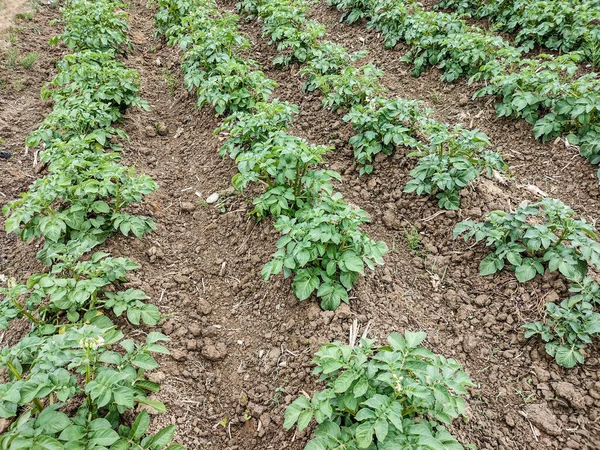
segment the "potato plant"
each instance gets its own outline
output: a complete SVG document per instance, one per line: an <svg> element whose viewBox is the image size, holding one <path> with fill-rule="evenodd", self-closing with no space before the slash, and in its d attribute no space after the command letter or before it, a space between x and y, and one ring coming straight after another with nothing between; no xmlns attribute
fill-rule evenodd
<svg viewBox="0 0 600 450"><path fill-rule="evenodd" d="M322 102L324 106L328 107L335 111L340 108L346 109L350 109L352 106L365 103L371 99L385 92L385 89L380 85L379 80L383 75L383 71L379 69L372 64L367 64L357 68L350 66L346 67L338 73L334 74L316 76L311 80L315 87L320 90L324 97ZM311 75L308 71L301 70L301 73Z"/></svg>
<svg viewBox="0 0 600 450"><path fill-rule="evenodd" d="M189 89L196 89L201 107L205 102L213 104L218 114L230 114L216 131L226 133L230 136L221 149L221 155L229 154L237 162L238 172L231 181L238 190L246 189L251 182L264 186L264 192L253 200L253 213L259 220L270 215L275 219L275 228L283 234L273 260L265 265L262 276L266 279L283 271L286 277L294 275L293 290L301 301L314 293L321 298L323 308L336 309L342 301L348 301L348 294L366 265L371 268L384 262L382 258L387 249L384 243L376 243L358 228L369 219L363 211L354 209L343 201L340 194L334 192L333 181L342 181L338 172L318 168L324 156L332 147L311 144L287 132L294 114L298 113L297 106L276 100L268 101L274 83L258 71L247 71L253 63L243 59L238 50L246 47L237 30L236 18L224 20L211 3L201 3L198 8L177 7L178 3L160 1L165 10L157 13L157 20L171 43L186 49L182 68ZM317 38L304 39L306 29L322 29L305 20L303 3L280 0L258 1L245 0L238 5L239 9L263 19L265 31L286 55L281 62L302 61L311 56ZM245 75L238 77L233 85L227 83L233 78L221 72L230 64L245 68ZM321 51L333 54L331 69L345 55L336 48L322 45ZM215 28L227 28L216 33L195 31ZM290 240L304 240L295 246ZM247 84L256 90L244 91ZM322 232L318 235L314 234L318 228ZM361 96L356 89L354 95Z"/></svg>
<svg viewBox="0 0 600 450"><path fill-rule="evenodd" d="M277 86L275 82L265 76L263 72L257 70L253 70L256 66L254 62L232 58L224 58L210 70L202 70L195 62L185 66L184 82L189 91L195 89L198 97L197 106L202 107L205 103L213 106L218 114L222 115L228 112L234 112L251 108L257 103L266 101Z"/></svg>
<svg viewBox="0 0 600 450"><path fill-rule="evenodd" d="M507 167L502 158L499 154L485 148L491 145L487 136L478 130L468 130L459 125L451 129L447 125L432 121L426 121L422 129L422 134L429 137L428 142L424 145L420 145L417 150L407 155L420 157L416 166L410 173L413 179L409 181L403 191L436 196L440 208L452 210L457 210L460 206L460 191L469 183L479 178L482 174L491 178L494 171L505 172Z"/></svg>
<svg viewBox="0 0 600 450"><path fill-rule="evenodd" d="M570 290L576 294L558 304L546 303L546 320L524 325L526 338L539 335L546 344L546 352L557 360L558 365L570 368L584 361L583 347L592 342L592 338L600 334L600 287L594 279L588 276L589 268L600 269L600 244L594 227L582 220L575 219L573 211L558 200L545 199L532 205L524 203L512 214L501 211L490 212L483 223L465 221L458 224L453 232L455 237L465 233L465 240L474 237L476 241L484 241L493 251L480 264L480 274L484 276L495 273L507 266L514 270L518 281L525 282L546 271L559 271L571 284Z"/></svg>
<svg viewBox="0 0 600 450"><path fill-rule="evenodd" d="M63 42L71 49L76 51L87 50L104 52L109 51L123 51L125 47L132 48L126 36L129 27L125 10L128 6L121 1L111 0L98 0L94 2L94 6L90 7L89 0L69 0L62 10L63 19L65 26L63 33L51 39L51 43Z"/></svg>
<svg viewBox="0 0 600 450"><path fill-rule="evenodd" d="M306 78L303 88L303 92L311 92L315 90L319 87L315 81L318 78L323 76L340 74L349 64L358 60L366 56L367 51L360 51L349 53L342 45L327 41L322 41L311 49L311 57L300 70L301 75Z"/></svg>
<svg viewBox="0 0 600 450"><path fill-rule="evenodd" d="M14 284L11 289L3 290L5 297L1 304L5 315L0 320L0 328L7 328L10 320L25 317L39 326L51 325L59 326L64 314L70 322L77 323L87 311L102 308L112 312L119 317L125 312L129 321L138 326L141 321L147 325L156 325L162 317L157 306L143 302L148 299L144 292L136 289L128 289L124 291L112 291L107 289L116 281L126 281L126 272L139 268L137 264L125 258L114 258L103 252L95 252L89 260L81 261L80 258L89 250L92 245L81 245L77 248L64 248L50 255L53 262L50 273L41 273L32 275L25 285Z"/></svg>
<svg viewBox="0 0 600 450"><path fill-rule="evenodd" d="M253 212L260 218L270 215L276 218L283 214L290 216L305 205L314 203L321 194L331 195L333 188L328 180L335 179L341 182L341 177L336 172L330 171L316 170L317 166L322 162L322 156L332 149L322 145L310 145L304 139L291 135L284 131L279 131L266 136L264 140L254 144L251 151L240 154L236 159L238 166L239 173L233 177L233 186L242 191L250 182L262 182L265 186L266 192L254 201L255 208Z"/></svg>
<svg viewBox="0 0 600 450"><path fill-rule="evenodd" d="M390 155L396 147L415 149L407 155L419 157L416 167L410 173L412 178L405 187L405 192L414 192L420 195L436 195L440 208L449 209L458 209L460 205L460 190L482 174L492 176L494 169L502 173L507 168L500 155L485 148L491 145L487 136L477 130L467 130L459 126L451 128L430 118L431 111L424 109L419 102L394 99L376 98L365 105L355 105L343 119L350 122L359 133L352 137L349 142L354 148L355 156L362 166L360 173L371 173L373 169L372 162L374 156L380 153Z"/></svg>
<svg viewBox="0 0 600 450"><path fill-rule="evenodd" d="M276 245L278 250L263 268L262 275L267 281L271 275L283 272L286 278L294 275L292 287L299 301L306 299L315 292L321 300L321 307L326 310L336 310L342 301L348 303L348 291L352 289L359 275L364 275L365 266L373 270L376 264L383 264L383 257L387 250L386 244L382 242L375 242L359 229L360 225L370 220L365 212L354 208L344 202L339 193L332 196L322 196L316 204L310 204L300 210L292 217L283 215L275 222L275 228L283 234Z"/></svg>
<svg viewBox="0 0 600 450"><path fill-rule="evenodd" d="M573 2L566 0L529 2L522 0L503 1L461 0L442 0L437 7L453 9L462 14L469 14L479 19L486 18L491 21L495 29L510 33L516 33L515 42L523 47L530 49L539 44L551 49L566 52L583 49L587 42L587 36L600 28L600 11L596 2L587 0Z"/></svg>
<svg viewBox="0 0 600 450"><path fill-rule="evenodd" d="M316 353L314 374L319 375L319 381L325 382L326 388L309 397L304 395L299 397L286 408L284 428L290 429L296 425L299 431L305 429L314 419L318 425L314 431L314 436L306 446L305 450L364 449L392 449L407 448L440 450L447 449L460 449L464 447L444 428L454 419L465 414L465 402L463 396L467 395L467 387L474 384L456 361L434 353L420 345L426 337L425 332L406 332L402 335L394 332L387 338L388 345L376 348L374 339L362 339L359 346L351 346L338 343L326 344Z"/></svg>
<svg viewBox="0 0 600 450"><path fill-rule="evenodd" d="M514 213L508 213L504 211L494 211L488 214L484 222L462 221L454 229L454 238L464 233L465 241L473 237L476 242L485 241L486 246L493 250L480 264L480 274L484 276L493 274L503 269L505 265L514 270L517 278L520 282L530 281L538 274L542 275L546 268L551 271L558 271L568 279L576 281L584 278L590 266L600 270L600 244L594 226L574 217L574 211L556 199L547 198L539 202L531 204L522 203Z"/></svg>
<svg viewBox="0 0 600 450"><path fill-rule="evenodd" d="M164 404L146 397L148 393L158 391L159 385L144 379L144 370L152 370L158 366L151 353L169 353L159 342L168 340L164 335L154 332L148 335L144 344L137 344L131 340L123 339L123 335L107 317L92 311L86 315L87 323L63 326L60 334L49 325L39 327L13 347L5 347L0 353L0 363L7 368L9 381L0 386L0 418L13 418L22 407L28 407L0 438L0 447L13 449L46 448L59 449L99 448L136 448L163 449L172 441L175 426L167 427L155 435L144 436L148 426L140 427L140 422L148 422L147 413L139 415L130 428L122 426L115 430L113 424L125 411L134 409L136 404L146 404L160 412L165 412ZM71 404L75 399L80 406L71 416L60 410L65 406ZM183 449L180 445L170 445L169 450ZM132 428L138 430L131 434Z"/></svg>
<svg viewBox="0 0 600 450"><path fill-rule="evenodd" d="M286 66L294 62L304 63L312 56L311 51L317 44L318 40L324 36L325 32L324 26L315 21L306 19L305 13L306 9L298 9L284 0L280 2L265 2L258 10L258 14L263 20L263 34L270 37L270 43L276 43L278 52L282 53L274 58L273 64L277 66Z"/></svg>
<svg viewBox="0 0 600 450"><path fill-rule="evenodd" d="M40 158L48 174L37 179L21 197L4 206L6 232L18 233L23 240L38 238L44 242L38 256L49 268L33 275L23 285L12 278L0 290L0 328L9 328L13 319L27 320L29 333L15 344L0 349L0 366L6 374L0 387L0 418L7 419L7 430L0 435L0 449L118 449L183 450L182 446L171 443L176 428L172 425L150 435L148 413L130 414L142 403L160 412L166 411L164 404L148 397L161 386L146 379L145 372L158 366L153 353L169 354L160 343L169 339L158 332L150 332L143 343L128 339L106 315L124 316L133 324L157 325L161 317L158 307L149 303L146 293L136 289L119 290L116 284L126 281L126 273L139 267L133 261L92 250L116 231L139 236L155 228L150 218L130 214L128 205L142 202L144 196L158 188L149 176L136 174L133 168L121 165L118 141L128 138L116 125L127 107L149 108L139 95L139 76L114 58L130 45L126 35L128 27L123 3L113 0L69 0L62 10L66 29L53 42L62 41L75 52L57 63L58 75L42 88L42 98L53 100L54 108L38 129L27 138L27 146L42 146Z"/></svg>
<svg viewBox="0 0 600 450"><path fill-rule="evenodd" d="M376 97L367 103L354 105L344 117L344 121L351 123L354 130L359 133L350 138L349 143L353 146L356 159L362 165L360 173L371 173L373 169L372 163L375 156L380 153L390 155L396 147L402 146L415 149L419 144L417 133L417 122L424 121L430 112L423 110L421 103L412 100L394 99L389 99L382 97Z"/></svg>
<svg viewBox="0 0 600 450"><path fill-rule="evenodd" d="M522 118L532 124L535 137L547 141L567 133L569 142L580 147L581 154L587 158L594 164L600 163L600 143L597 138L600 131L600 80L595 72L580 76L578 64L580 57L576 54L568 54L555 57L543 54L536 60L526 59L514 65L513 69L507 72L504 67L498 66L488 85L476 92L475 97L495 96L502 101L495 106L498 116Z"/></svg>
<svg viewBox="0 0 600 450"><path fill-rule="evenodd" d="M240 111L233 113L225 119L223 123L215 132L216 133L223 131L227 132L229 137L220 150L221 157L227 154L234 160L241 153L249 150L254 142L263 142L270 134L280 131L287 131L292 123L294 115L300 113L297 105L292 104L275 99L271 102L260 102L255 105L253 111Z"/></svg>
<svg viewBox="0 0 600 450"><path fill-rule="evenodd" d="M413 65L413 75L418 76L429 66L436 66L443 72L442 79L449 82L464 76L470 77L469 82L486 81L486 86L476 92L475 97L496 96L503 101L497 105L498 116L522 117L534 125L534 136L545 141L567 133L569 143L580 146L581 154L595 164L600 163L600 127L598 123L598 75L594 73L581 74L574 63L586 59L596 65L600 58L598 42L600 27L588 14L590 7L581 5L582 20L592 20L591 25L572 30L569 19L557 12L557 21L549 28L547 22L551 8L539 16L540 23L529 29L526 25L527 36L543 39L547 31L550 37L547 43L551 48L560 48L564 44L573 49L570 38L581 41L577 46L581 51L559 56L556 60L543 55L530 59L523 58L523 53L531 48L532 41L522 42L523 46L517 48L502 38L488 33L479 28L467 25L460 14L426 10L419 2L412 0L395 1L389 0L329 0L329 4L344 11L342 18L351 22L363 17L368 20L367 25L382 34L386 47L393 48L399 42L405 42L411 49L402 59ZM465 0L447 0L441 6L456 6L463 12L468 11L474 3L481 5L478 17L483 17L485 8L508 8L506 20L518 20L519 14L532 15L534 10L520 1L506 2L484 2ZM536 6L546 10L552 2L537 2ZM561 1L559 10L571 8L569 2ZM554 25L566 33L558 37L553 30ZM517 15L511 9L513 5L520 11Z"/></svg>
<svg viewBox="0 0 600 450"><path fill-rule="evenodd" d="M545 344L545 351L556 360L557 364L570 369L577 364L584 364L585 347L592 343L592 339L600 336L600 287L591 277L586 277L581 282L572 282L570 291L577 294L562 301L558 304L550 302L546 303L546 312L544 320L524 325L526 339L535 336L539 336Z"/></svg>

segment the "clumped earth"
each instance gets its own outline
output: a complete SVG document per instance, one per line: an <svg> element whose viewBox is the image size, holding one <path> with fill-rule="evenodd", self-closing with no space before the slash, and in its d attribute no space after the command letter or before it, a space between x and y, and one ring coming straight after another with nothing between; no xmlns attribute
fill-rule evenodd
<svg viewBox="0 0 600 450"><path fill-rule="evenodd" d="M159 330L171 337L171 355L162 358L159 370L148 375L163 386L157 397L167 405L167 414L153 416L155 428L172 423L178 424L177 441L192 449L302 449L310 434L282 430L284 408L302 391L313 393L319 388L312 374L311 357L322 343L347 339L352 320L381 341L391 332L426 330L428 348L462 362L475 384L468 399L468 421L456 421L450 430L463 443L472 443L481 449L600 449L600 350L598 344L589 345L585 365L567 370L556 365L537 340L524 340L521 324L542 318L545 302L564 298L568 286L554 273L520 285L509 271L485 278L478 276L478 265L486 250L451 238L454 225L465 218L480 219L490 210L515 208L522 200L537 200L530 184L573 207L584 219L594 222L600 209L598 183L594 168L561 141L542 144L534 140L529 124L496 118L492 102L470 100L475 89L464 82L443 83L434 69L417 79L409 76L409 67L398 60L404 51L385 51L378 36L361 25L339 24L339 14L320 3L311 14L327 27L329 38L354 50L369 49L368 58L387 73L382 82L392 95L423 100L434 109L438 120L479 128L487 134L512 168L515 182L506 186L490 181L475 184L463 194L461 211L439 211L436 202L402 192L412 164L401 151L386 159L377 159L373 175L360 177L347 142L352 133L339 114L323 109L319 95L302 93L297 67L278 71L270 63L276 52L261 35L260 23L241 21L240 26L254 44L249 56L261 63L266 74L280 84L274 96L298 104L301 112L292 131L314 143L336 145L327 163L343 174L344 197L368 212L373 220L365 229L375 240L384 240L390 248L385 265L358 282L350 303L333 312L322 312L315 301L297 302L288 281L278 277L264 284L259 273L268 260L278 236L269 223L248 219L248 197L230 189L235 164L217 154L223 138L212 133L221 122L210 108L196 109L194 96L185 92L179 72L180 54L154 35L153 13L144 0L132 0L130 9L132 50L124 63L140 73L143 94L152 111L129 110L123 124L132 141L125 146L125 162L152 176L161 188L139 208L157 222L157 231L140 239L115 238L105 245L114 256L126 256L141 264L127 285L144 289L166 316ZM49 24L59 11L43 5L31 19L19 20L16 45L20 53L38 52L40 57L30 69L0 67L0 150L12 153L12 159L0 159L0 201L2 205L25 190L43 168L36 165L34 152L24 148L24 139L43 119L52 106L40 99L39 88L54 75L54 63L68 50L47 45L48 38L59 31ZM0 232L0 273L22 279L43 268L35 258L38 242L22 243L17 237ZM25 330L12 329L0 338L1 344L9 344ZM233 4L221 3L222 8L233 9Z"/></svg>

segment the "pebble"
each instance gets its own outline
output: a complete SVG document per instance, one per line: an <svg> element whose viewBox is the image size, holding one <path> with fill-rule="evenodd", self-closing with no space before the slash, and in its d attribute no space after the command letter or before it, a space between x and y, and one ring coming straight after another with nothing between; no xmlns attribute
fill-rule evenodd
<svg viewBox="0 0 600 450"><path fill-rule="evenodd" d="M209 315L212 311L212 306L207 300L203 299L199 299L197 305L197 310L200 314L205 315Z"/></svg>
<svg viewBox="0 0 600 450"><path fill-rule="evenodd" d="M146 136L151 137L155 137L157 134L156 128L151 126L146 126L145 128L145 132Z"/></svg>
<svg viewBox="0 0 600 450"><path fill-rule="evenodd" d="M187 360L187 353L185 350L179 349L175 349L171 351L171 357L177 361L184 361L186 358Z"/></svg>
<svg viewBox="0 0 600 450"><path fill-rule="evenodd" d="M554 383L550 383L555 392L557 396L562 398L568 401L570 405L577 409L583 409L586 407L584 397L577 389L574 385L568 382L558 382Z"/></svg>
<svg viewBox="0 0 600 450"><path fill-rule="evenodd" d="M548 434L555 436L559 436L561 433L560 423L557 417L545 406L541 404L529 404L524 407L524 410L527 416L532 423L541 430Z"/></svg>
<svg viewBox="0 0 600 450"><path fill-rule="evenodd" d="M214 344L210 343L204 346L201 353L203 357L211 361L218 361L224 359L227 355L227 348L225 344L220 342L221 343Z"/></svg>
<svg viewBox="0 0 600 450"><path fill-rule="evenodd" d="M196 209L196 205L192 202L182 202L181 205L181 210L185 212L192 212Z"/></svg>
<svg viewBox="0 0 600 450"><path fill-rule="evenodd" d="M488 302L488 300L489 296L485 295L481 294L483 295L479 295L475 298L474 303L478 306L482 307L486 305Z"/></svg>
<svg viewBox="0 0 600 450"><path fill-rule="evenodd" d="M213 193L206 199L206 203L211 204L215 203L217 202L219 198L219 194L217 193Z"/></svg>

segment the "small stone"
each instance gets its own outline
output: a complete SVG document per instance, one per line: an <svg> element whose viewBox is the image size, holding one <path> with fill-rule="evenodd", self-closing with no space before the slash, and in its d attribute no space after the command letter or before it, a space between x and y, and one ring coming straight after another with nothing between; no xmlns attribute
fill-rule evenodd
<svg viewBox="0 0 600 450"><path fill-rule="evenodd" d="M193 323L189 325L188 329L189 333L196 337L197 337L201 336L202 332L202 327L197 323Z"/></svg>
<svg viewBox="0 0 600 450"><path fill-rule="evenodd" d="M160 383L164 381L166 377L165 373L160 371L150 371L146 373L149 380L156 383Z"/></svg>
<svg viewBox="0 0 600 450"><path fill-rule="evenodd" d="M255 402L248 402L248 408L253 414L253 416L257 416L257 417L261 415L266 411L266 407L262 405L254 403Z"/></svg>
<svg viewBox="0 0 600 450"><path fill-rule="evenodd" d="M201 353L203 357L211 361L218 361L224 359L227 355L227 346L223 343L218 343L216 344L209 344L204 346Z"/></svg>
<svg viewBox="0 0 600 450"><path fill-rule="evenodd" d="M471 334L469 334L465 336L465 337L462 344L463 350L468 353L472 352L474 350L478 347L480 343L478 338Z"/></svg>
<svg viewBox="0 0 600 450"><path fill-rule="evenodd" d="M400 221L398 217L393 212L389 210L384 213L382 220L385 226L390 229L399 229L400 227Z"/></svg>
<svg viewBox="0 0 600 450"><path fill-rule="evenodd" d="M554 291L549 292L545 297L545 300L548 304L548 302L553 303L558 303L560 300L560 298L557 292L553 290Z"/></svg>
<svg viewBox="0 0 600 450"><path fill-rule="evenodd" d="M513 427L515 426L515 422L512 416L508 414L505 417L505 421L508 426L512 428Z"/></svg>
<svg viewBox="0 0 600 450"><path fill-rule="evenodd" d="M199 299L198 302L197 307L197 311L203 315L207 315L211 313L212 311L212 306L207 300L203 299Z"/></svg>
<svg viewBox="0 0 600 450"><path fill-rule="evenodd" d="M555 392L557 396L562 398L568 401L571 406L578 409L584 409L586 405L583 395L578 391L574 385L568 382L558 382L556 383L552 383L551 385Z"/></svg>
<svg viewBox="0 0 600 450"><path fill-rule="evenodd" d="M339 306L335 312L335 316L340 319L345 319L350 317L351 316L351 312L350 307L347 303L342 302Z"/></svg>
<svg viewBox="0 0 600 450"><path fill-rule="evenodd" d="M145 132L146 136L150 137L154 137L157 135L157 131L155 127L150 126L146 126L145 128Z"/></svg>
<svg viewBox="0 0 600 450"><path fill-rule="evenodd" d="M177 361L184 361L187 357L187 353L185 350L179 349L175 349L171 351L171 357Z"/></svg>
<svg viewBox="0 0 600 450"><path fill-rule="evenodd" d="M384 161L387 157L387 155L383 153L379 153L375 156L374 160L379 163Z"/></svg>
<svg viewBox="0 0 600 450"><path fill-rule="evenodd" d="M541 404L530 404L525 406L524 411L531 422L542 431L553 436L559 436L562 431L558 418L545 406Z"/></svg>
<svg viewBox="0 0 600 450"><path fill-rule="evenodd" d="M192 212L196 209L196 205L192 202L182 202L181 205L181 210L185 212Z"/></svg>
<svg viewBox="0 0 600 450"><path fill-rule="evenodd" d="M474 303L478 306L482 307L485 306L488 302L488 300L489 296L485 295L482 294L482 295L477 296L474 301Z"/></svg>
<svg viewBox="0 0 600 450"><path fill-rule="evenodd" d="M206 199L206 203L211 204L215 203L217 202L219 198L219 194L217 193L213 193Z"/></svg>
<svg viewBox="0 0 600 450"><path fill-rule="evenodd" d="M482 216L482 212L481 208L477 207L473 207L475 208L467 209L464 211L464 215L468 217L480 217Z"/></svg>

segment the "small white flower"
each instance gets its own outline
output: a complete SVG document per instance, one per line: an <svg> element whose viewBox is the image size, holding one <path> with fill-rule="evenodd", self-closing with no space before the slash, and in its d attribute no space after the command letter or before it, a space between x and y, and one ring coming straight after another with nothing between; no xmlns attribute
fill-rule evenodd
<svg viewBox="0 0 600 450"><path fill-rule="evenodd" d="M82 348L87 349L91 349L95 350L104 345L105 341L103 337L101 336L96 336L98 337L90 338L84 338L79 341L79 346Z"/></svg>

